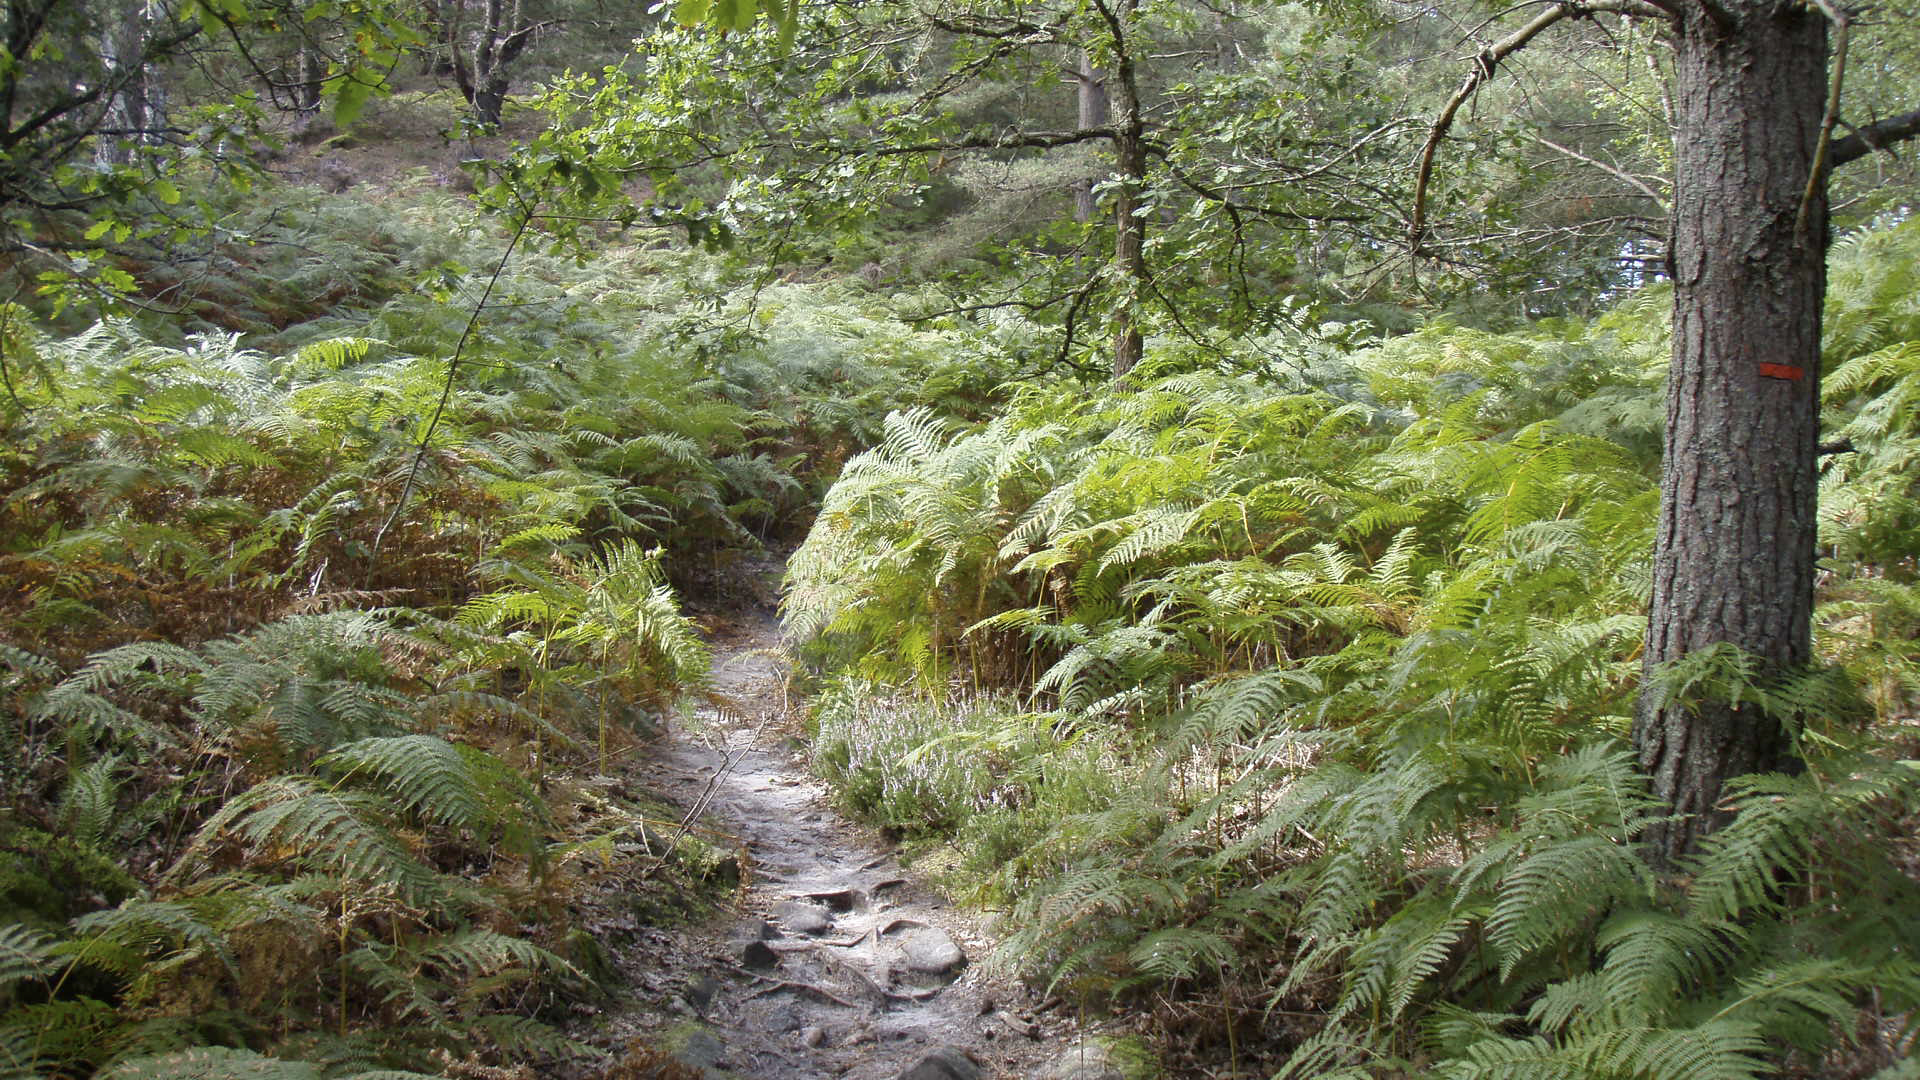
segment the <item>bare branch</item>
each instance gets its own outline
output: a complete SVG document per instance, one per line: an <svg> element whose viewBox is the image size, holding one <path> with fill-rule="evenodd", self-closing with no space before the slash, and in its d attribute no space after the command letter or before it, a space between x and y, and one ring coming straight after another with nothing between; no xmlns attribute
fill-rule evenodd
<svg viewBox="0 0 1920 1080"><path fill-rule="evenodd" d="M1449 131L1459 110L1485 82L1492 78L1501 62L1527 45L1542 32L1566 19L1608 12L1644 17L1669 18L1672 8L1643 0L1600 0L1588 3L1558 2L1480 53L1474 60L1473 68L1434 122L1420 156L1409 228L1409 246L1413 254L1421 254L1426 230L1426 196L1438 147Z"/></svg>
<svg viewBox="0 0 1920 1080"><path fill-rule="evenodd" d="M1828 96L1812 162L1803 195L1796 216L1795 234L1803 244L1807 241L1807 229L1812 206L1825 183L1833 128L1837 120L1848 58L1850 34L1850 24L1847 14L1830 0L1811 0L1832 24L1837 39Z"/></svg>
<svg viewBox="0 0 1920 1080"><path fill-rule="evenodd" d="M965 21L933 15L929 17L929 24L954 35L1006 39L1016 39L1025 44L1057 43L1061 41L1063 26L1059 21L1043 24L1012 18L975 16Z"/></svg>
<svg viewBox="0 0 1920 1080"><path fill-rule="evenodd" d="M1829 166L1836 168L1873 152L1887 150L1893 144L1920 136L1920 108L1912 111L1861 127L1854 127L1851 135L1833 142L1828 153Z"/></svg>
<svg viewBox="0 0 1920 1080"><path fill-rule="evenodd" d="M1633 187L1652 201L1664 212L1667 208L1664 198L1649 184L1643 179L1578 151L1530 133L1527 138L1545 147L1587 164Z"/></svg>
<svg viewBox="0 0 1920 1080"><path fill-rule="evenodd" d="M523 211L524 215L518 223L499 259L453 350L439 399L422 433L419 445L408 469L401 492L390 513L376 532L371 545L373 564L377 564L382 541L405 509L431 445L431 440L441 421L453 394L466 346L515 248L533 221L531 211Z"/></svg>
<svg viewBox="0 0 1920 1080"><path fill-rule="evenodd" d="M851 145L828 146L829 150L873 156L890 156L947 152L965 150L1044 149L1115 138L1115 131L1110 126L1066 131L1009 131L997 134L979 134L956 139L887 146Z"/></svg>

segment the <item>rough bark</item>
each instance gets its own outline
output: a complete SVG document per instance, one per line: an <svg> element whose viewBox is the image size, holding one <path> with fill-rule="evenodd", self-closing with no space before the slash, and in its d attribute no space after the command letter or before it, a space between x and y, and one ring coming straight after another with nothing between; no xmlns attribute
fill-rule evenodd
<svg viewBox="0 0 1920 1080"><path fill-rule="evenodd" d="M1819 358L1825 239L1824 182L1813 184L1814 202L1802 214L1826 93L1826 23L1811 6L1781 1L1684 5L1675 37L1677 132L1673 243L1674 327L1653 592L1645 659L1650 685L1663 665L1700 649L1726 642L1761 660L1764 673L1786 672L1810 661L1815 536ZM1657 865L1670 866L1728 817L1721 804L1724 781L1741 774L1797 767L1785 718L1713 701L1664 705L1649 692L1635 723L1635 743L1654 790L1680 817L1651 830L1648 851Z"/></svg>

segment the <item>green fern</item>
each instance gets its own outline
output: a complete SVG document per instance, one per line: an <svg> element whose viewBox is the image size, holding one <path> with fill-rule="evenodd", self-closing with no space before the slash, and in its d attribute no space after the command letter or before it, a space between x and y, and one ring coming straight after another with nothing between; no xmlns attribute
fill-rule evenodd
<svg viewBox="0 0 1920 1080"><path fill-rule="evenodd" d="M417 857L392 829L393 803L372 793L335 791L305 777L283 776L258 784L225 804L205 825L168 875L177 877L197 865L214 845L231 838L245 844L251 857L269 866L283 861L333 872L368 886L396 888L411 903L443 895L450 884Z"/></svg>
<svg viewBox="0 0 1920 1080"><path fill-rule="evenodd" d="M82 768L72 771L61 799L61 817L68 834L83 843L98 848L103 847L116 817L120 786L118 774L125 769L126 763L116 755L107 755Z"/></svg>
<svg viewBox="0 0 1920 1080"><path fill-rule="evenodd" d="M57 943L51 936L21 924L0 926L0 995L12 996L20 983L31 980L44 980L56 969Z"/></svg>
<svg viewBox="0 0 1920 1080"><path fill-rule="evenodd" d="M431 735L409 735L363 739L337 748L317 763L318 767L340 772L344 782L363 774L377 781L402 805L424 819L471 832L484 841L500 833L509 852L531 859L541 853L541 828L548 823L548 810L532 786L498 759L477 748L449 743Z"/></svg>

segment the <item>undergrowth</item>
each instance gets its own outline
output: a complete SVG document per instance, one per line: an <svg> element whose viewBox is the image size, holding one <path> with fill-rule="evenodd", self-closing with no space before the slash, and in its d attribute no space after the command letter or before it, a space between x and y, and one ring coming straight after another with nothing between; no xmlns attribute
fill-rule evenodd
<svg viewBox="0 0 1920 1080"><path fill-rule="evenodd" d="M1819 668L1763 685L1737 652L1710 649L1660 676L1656 693L1702 693L1801 718L1802 776L1748 776L1731 788L1735 819L1674 877L1656 876L1634 847L1656 810L1627 749L1649 585L1666 335L1659 289L1636 294L1593 323L1551 322L1502 336L1442 324L1365 349L1320 346L1258 378L1212 371L1169 346L1128 391L1029 384L991 421L967 426L921 409L892 414L877 448L849 463L791 566L784 611L790 631L831 682L817 709L820 764L857 809L957 851L983 901L1012 908L1003 963L1092 997L1161 1004L1167 1037L1236 1046L1286 1077L1739 1078L1778 1075L1910 1076L1920 975L1909 948L1920 928L1909 836L1920 809L1915 743L1913 455L1920 325L1913 302L1920 233L1910 224L1858 236L1836 248L1828 320L1826 403L1835 452L1824 458Z"/></svg>
<svg viewBox="0 0 1920 1080"><path fill-rule="evenodd" d="M381 208L295 191L273 204L207 191L232 209L200 249L126 258L146 300L201 320L196 334L148 309L89 322L84 311L0 307L6 381L0 416L0 809L0 1077L492 1075L493 1068L577 1069L598 1055L577 1019L618 981L603 934L668 917L739 878L728 854L675 830L622 779L662 720L704 691L709 651L680 597L717 605L734 562L806 527L818 488L871 437L871 415L931 400L966 415L992 399L994 355L1018 350L1019 331L905 326L882 300L847 291L751 285L704 257L619 246L594 259L526 252L512 260L475 316L505 238L434 202Z"/></svg>

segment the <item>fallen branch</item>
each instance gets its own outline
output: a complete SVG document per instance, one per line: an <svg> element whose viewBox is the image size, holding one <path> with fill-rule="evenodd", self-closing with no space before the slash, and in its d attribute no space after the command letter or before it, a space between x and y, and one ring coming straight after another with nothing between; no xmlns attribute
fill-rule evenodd
<svg viewBox="0 0 1920 1080"><path fill-rule="evenodd" d="M809 993L829 1002L853 1009L863 1009L862 1005L850 1001L814 984L768 978L764 976L752 975L755 980L772 984L767 987L746 995L749 1000L784 991Z"/></svg>
<svg viewBox="0 0 1920 1080"><path fill-rule="evenodd" d="M789 942L769 942L768 944L774 951L784 953L796 953L809 951L820 946L830 946L838 948L850 948L862 944L873 932L871 928L854 938L845 940L808 940Z"/></svg>

